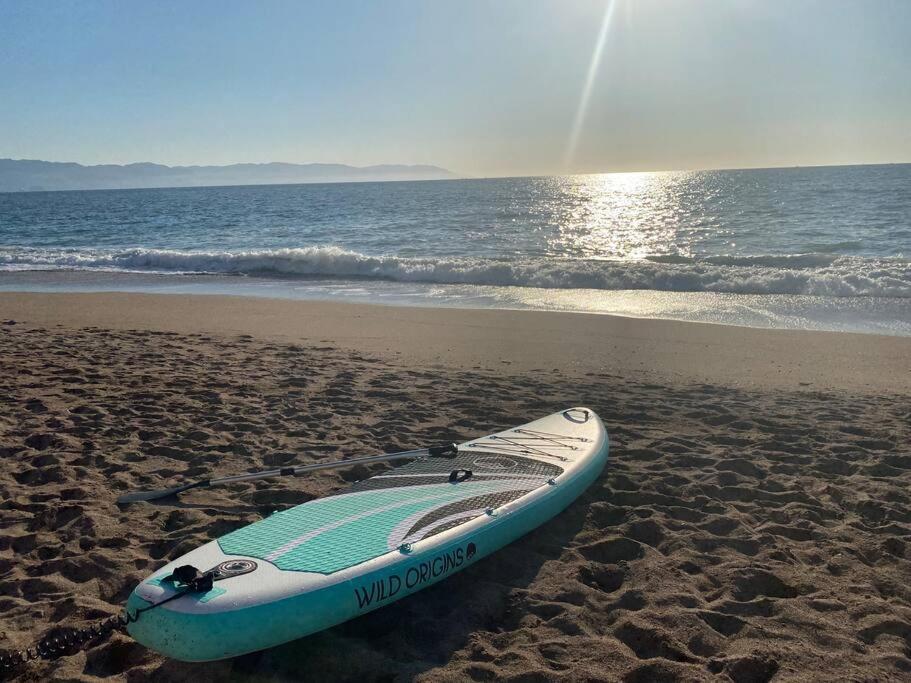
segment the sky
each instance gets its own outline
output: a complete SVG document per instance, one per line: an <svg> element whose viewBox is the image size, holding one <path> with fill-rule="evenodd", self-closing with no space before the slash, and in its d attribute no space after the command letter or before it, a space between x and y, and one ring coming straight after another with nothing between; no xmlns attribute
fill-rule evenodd
<svg viewBox="0 0 911 683"><path fill-rule="evenodd" d="M72 161L88 164L148 161L176 165L252 162L424 163L442 166L464 175L481 176L897 162L911 162L911 1L895 0L417 0L302 2L209 0L122 2L0 0L0 157Z"/></svg>

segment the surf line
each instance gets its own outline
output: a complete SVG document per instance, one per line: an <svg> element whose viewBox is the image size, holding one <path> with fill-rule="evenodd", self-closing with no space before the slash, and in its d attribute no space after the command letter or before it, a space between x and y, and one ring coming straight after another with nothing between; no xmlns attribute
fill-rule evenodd
<svg viewBox="0 0 911 683"><path fill-rule="evenodd" d="M412 566L403 572L399 572L373 581L363 586L356 586L354 590L358 605L358 609L362 610L392 599L404 589L412 590L455 570L474 557L477 551L474 542L459 547Z"/></svg>

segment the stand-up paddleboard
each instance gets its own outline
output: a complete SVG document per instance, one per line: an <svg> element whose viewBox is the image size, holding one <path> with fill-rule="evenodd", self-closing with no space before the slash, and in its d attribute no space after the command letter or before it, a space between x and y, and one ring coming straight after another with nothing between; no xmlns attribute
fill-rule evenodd
<svg viewBox="0 0 911 683"><path fill-rule="evenodd" d="M451 575L544 523L569 505L596 479L607 461L609 439L599 418L588 408L571 408L525 425L459 445L454 457L420 459L357 483L345 492L304 503L221 537L169 563L139 585L128 600L127 613L136 617L127 629L137 641L165 655L185 661L217 660L264 649L314 633L391 603Z"/></svg>

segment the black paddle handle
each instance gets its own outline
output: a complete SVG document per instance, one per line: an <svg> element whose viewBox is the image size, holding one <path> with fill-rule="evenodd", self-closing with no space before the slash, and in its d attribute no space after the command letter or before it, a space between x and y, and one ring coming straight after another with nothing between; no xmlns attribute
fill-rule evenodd
<svg viewBox="0 0 911 683"><path fill-rule="evenodd" d="M432 446L428 448L429 455L432 457L443 457L449 459L455 458L458 454L458 446L454 443L449 443L436 446Z"/></svg>

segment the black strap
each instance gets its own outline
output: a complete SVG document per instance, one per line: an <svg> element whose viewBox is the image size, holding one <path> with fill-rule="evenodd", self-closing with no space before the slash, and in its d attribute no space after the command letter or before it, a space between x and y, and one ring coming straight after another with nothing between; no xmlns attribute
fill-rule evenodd
<svg viewBox="0 0 911 683"><path fill-rule="evenodd" d="M449 483L458 483L463 482L473 476L472 470L464 469L456 469L451 472L449 476Z"/></svg>
<svg viewBox="0 0 911 683"><path fill-rule="evenodd" d="M214 580L214 571L202 572L191 565L185 565L177 568L167 577L163 580L174 583L181 584L185 587L185 592L207 592L212 589Z"/></svg>

